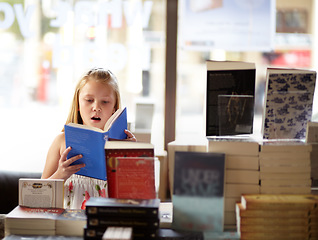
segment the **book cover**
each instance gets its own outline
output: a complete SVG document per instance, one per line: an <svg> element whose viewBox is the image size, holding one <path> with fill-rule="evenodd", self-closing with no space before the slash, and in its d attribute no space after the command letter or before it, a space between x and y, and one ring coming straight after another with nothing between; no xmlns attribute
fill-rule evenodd
<svg viewBox="0 0 318 240"><path fill-rule="evenodd" d="M109 159L107 163L107 167L111 168L112 173L109 176L110 183L115 187L110 189L115 191L109 191L109 196L114 198L129 199L152 199L156 198L155 175L155 158L151 157L118 157Z"/></svg>
<svg viewBox="0 0 318 240"><path fill-rule="evenodd" d="M39 179L19 178L19 206L38 208L63 208L64 196L64 180L60 179Z"/></svg>
<svg viewBox="0 0 318 240"><path fill-rule="evenodd" d="M306 137L307 122L311 120L313 99L316 79L316 72L314 71L298 69L280 69L268 68L267 70L265 95L264 102L263 122L262 127L262 134L264 139L305 139Z"/></svg>
<svg viewBox="0 0 318 240"><path fill-rule="evenodd" d="M140 218L159 218L159 211L160 199L127 199L105 198L90 198L86 204L86 214L89 216L98 216L96 215L108 217L115 216L129 217Z"/></svg>
<svg viewBox="0 0 318 240"><path fill-rule="evenodd" d="M75 236L82 237L84 234L84 227L86 226L87 218L85 211L86 210L76 209L65 209L63 213L56 218L56 235L65 236Z"/></svg>
<svg viewBox="0 0 318 240"><path fill-rule="evenodd" d="M222 232L223 230L224 216L224 183L225 179L224 175L225 165L225 155L220 153L194 152L189 152L175 151L174 188L172 201L173 203L173 217L172 228L179 230L200 231L209 231Z"/></svg>
<svg viewBox="0 0 318 240"><path fill-rule="evenodd" d="M64 126L65 134L66 147L71 146L72 148L68 155L68 158L81 154L84 156L72 164L86 163L86 167L80 169L76 174L94 178L103 180L107 180L106 166L105 161L105 151L104 149L106 141L112 139L124 139L127 137L124 131L127 127L127 116L126 107L121 111L117 111L115 116L109 119L105 125L105 129L103 130L96 128L80 124L71 123Z"/></svg>
<svg viewBox="0 0 318 240"><path fill-rule="evenodd" d="M152 196L153 194L152 182L155 181L154 176L154 147L151 143L147 143L126 141L107 141L105 145L105 153L107 166L108 184L108 196L111 198L143 198L141 192L137 193L138 189L136 188L127 188L131 193L134 192L134 194L129 197L126 192L125 197L123 195L119 195L118 188L120 186L124 186L125 182L130 185L136 183L132 180L128 179L122 176L129 166L135 170L135 174L132 170L130 175L135 178L136 182L142 184L143 178L150 178L146 181L150 187L147 191L147 196L145 195L144 197L151 199L157 196ZM144 164L145 172L140 172L142 170L136 165L138 162L138 158L145 158ZM130 163L128 161L122 160L122 164L120 166L119 163L118 158L124 158L122 157L133 158L137 158ZM122 185L118 185L117 179L121 178L121 184ZM136 173L139 171L140 175L139 177ZM145 188L145 186L139 185L139 187ZM147 158L152 158L152 162L150 159ZM148 194L152 194L151 196Z"/></svg>
<svg viewBox="0 0 318 240"><path fill-rule="evenodd" d="M254 63L229 61L207 61L207 73L206 124L206 136L218 136L244 134L251 134L253 131L254 103L255 89L255 75L256 71Z"/></svg>

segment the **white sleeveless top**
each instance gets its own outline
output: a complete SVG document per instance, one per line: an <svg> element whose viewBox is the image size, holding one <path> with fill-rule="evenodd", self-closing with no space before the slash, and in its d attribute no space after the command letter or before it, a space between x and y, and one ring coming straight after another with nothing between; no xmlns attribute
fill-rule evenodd
<svg viewBox="0 0 318 240"><path fill-rule="evenodd" d="M64 208L75 209L85 209L85 204L87 200L91 197L108 197L107 185L107 181L105 181L75 174L74 174L64 182Z"/></svg>

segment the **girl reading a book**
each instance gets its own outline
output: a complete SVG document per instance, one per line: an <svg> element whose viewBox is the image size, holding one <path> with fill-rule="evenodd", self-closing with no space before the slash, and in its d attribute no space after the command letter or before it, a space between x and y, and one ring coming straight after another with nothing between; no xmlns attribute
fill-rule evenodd
<svg viewBox="0 0 318 240"><path fill-rule="evenodd" d="M120 108L120 94L117 80L113 73L108 70L100 68L94 68L89 71L81 78L76 87L70 111L65 124L72 123L78 123L103 129L105 124L115 111ZM64 207L78 209L85 208L85 202L91 197L107 197L107 181L81 176L76 174L85 164L71 164L83 156L79 155L66 159L71 147L65 145L65 134L63 130L54 140L48 151L47 157L44 169L42 174L42 178L61 179L65 179L64 190ZM135 137L130 131L126 130L127 140L132 141L136 141Z"/></svg>

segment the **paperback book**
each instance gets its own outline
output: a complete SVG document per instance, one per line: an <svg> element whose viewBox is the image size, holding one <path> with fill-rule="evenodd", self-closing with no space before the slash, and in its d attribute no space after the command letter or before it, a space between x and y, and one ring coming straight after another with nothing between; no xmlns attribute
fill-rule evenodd
<svg viewBox="0 0 318 240"><path fill-rule="evenodd" d="M244 134L251 134L253 131L254 103L255 89L255 73L256 71L254 63L231 61L207 61L207 95L206 114L206 136L218 136Z"/></svg>
<svg viewBox="0 0 318 240"><path fill-rule="evenodd" d="M175 151L175 157L174 188L172 201L173 203L173 217L172 228L179 230L201 231L204 232L208 231L223 232L224 215L224 183L225 155L220 153L194 152L183 152Z"/></svg>
<svg viewBox="0 0 318 240"><path fill-rule="evenodd" d="M105 161L105 151L104 149L106 141L114 139L118 140L125 139L127 137L124 131L127 127L127 115L126 108L120 110L120 109L115 112L110 119L106 122L104 130L103 130L85 125L72 123L65 125L64 129L65 131L65 135L66 147L71 146L72 148L68 155L68 158L81 154L84 156L72 164L85 163L85 167L80 169L76 174L94 178L103 180L107 180L106 166Z"/></svg>
<svg viewBox="0 0 318 240"><path fill-rule="evenodd" d="M34 235L51 236L55 235L72 236L83 236L84 231L84 227L86 224L86 216L84 210L67 209L59 208L31 208L27 207L17 206L10 213L6 215L5 222L5 227L6 235Z"/></svg>
<svg viewBox="0 0 318 240"><path fill-rule="evenodd" d="M306 137L307 122L311 120L313 100L316 80L316 72L310 70L296 69L268 68L267 70L263 117L262 134L264 139L305 139Z"/></svg>

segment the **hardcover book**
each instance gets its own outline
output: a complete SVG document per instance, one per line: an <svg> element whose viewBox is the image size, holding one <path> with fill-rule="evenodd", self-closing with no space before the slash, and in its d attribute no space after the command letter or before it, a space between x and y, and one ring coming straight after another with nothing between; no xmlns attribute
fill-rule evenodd
<svg viewBox="0 0 318 240"><path fill-rule="evenodd" d="M224 216L224 183L225 155L220 153L194 152L187 152L175 151L175 157L174 188L172 201L173 203L173 217L172 228L179 230L200 231L209 231L222 232L223 230Z"/></svg>
<svg viewBox="0 0 318 240"><path fill-rule="evenodd" d="M105 149L108 179L108 196L111 198L128 198L133 199L138 198L151 199L156 198L155 179L154 146L150 143L146 143L126 141L108 141L105 145Z"/></svg>
<svg viewBox="0 0 318 240"><path fill-rule="evenodd" d="M64 180L60 179L39 179L19 178L19 206L38 208L63 208L64 196Z"/></svg>
<svg viewBox="0 0 318 240"><path fill-rule="evenodd" d="M104 130L80 124L71 123L64 126L65 132L66 147L71 146L72 148L68 155L68 158L81 154L84 156L72 164L86 163L85 167L80 169L76 174L94 178L103 180L107 180L106 166L105 161L105 151L104 149L106 141L113 139L124 139L127 137L124 131L127 127L127 115L126 108L121 110L117 110L107 122L106 122Z"/></svg>
<svg viewBox="0 0 318 240"><path fill-rule="evenodd" d="M159 218L159 211L160 199L127 199L105 198L90 198L86 204L86 214L89 216L103 216L107 217L118 216L133 218Z"/></svg>
<svg viewBox="0 0 318 240"><path fill-rule="evenodd" d="M207 61L207 93L206 116L206 136L218 136L244 134L251 134L253 131L254 105L255 87L255 73L256 71L254 63L227 61Z"/></svg>
<svg viewBox="0 0 318 240"><path fill-rule="evenodd" d="M306 137L307 122L311 120L313 99L315 88L316 76L316 72L314 71L298 69L288 69L268 68L267 71L265 96L264 101L264 110L263 117L262 134L264 139L305 139Z"/></svg>

